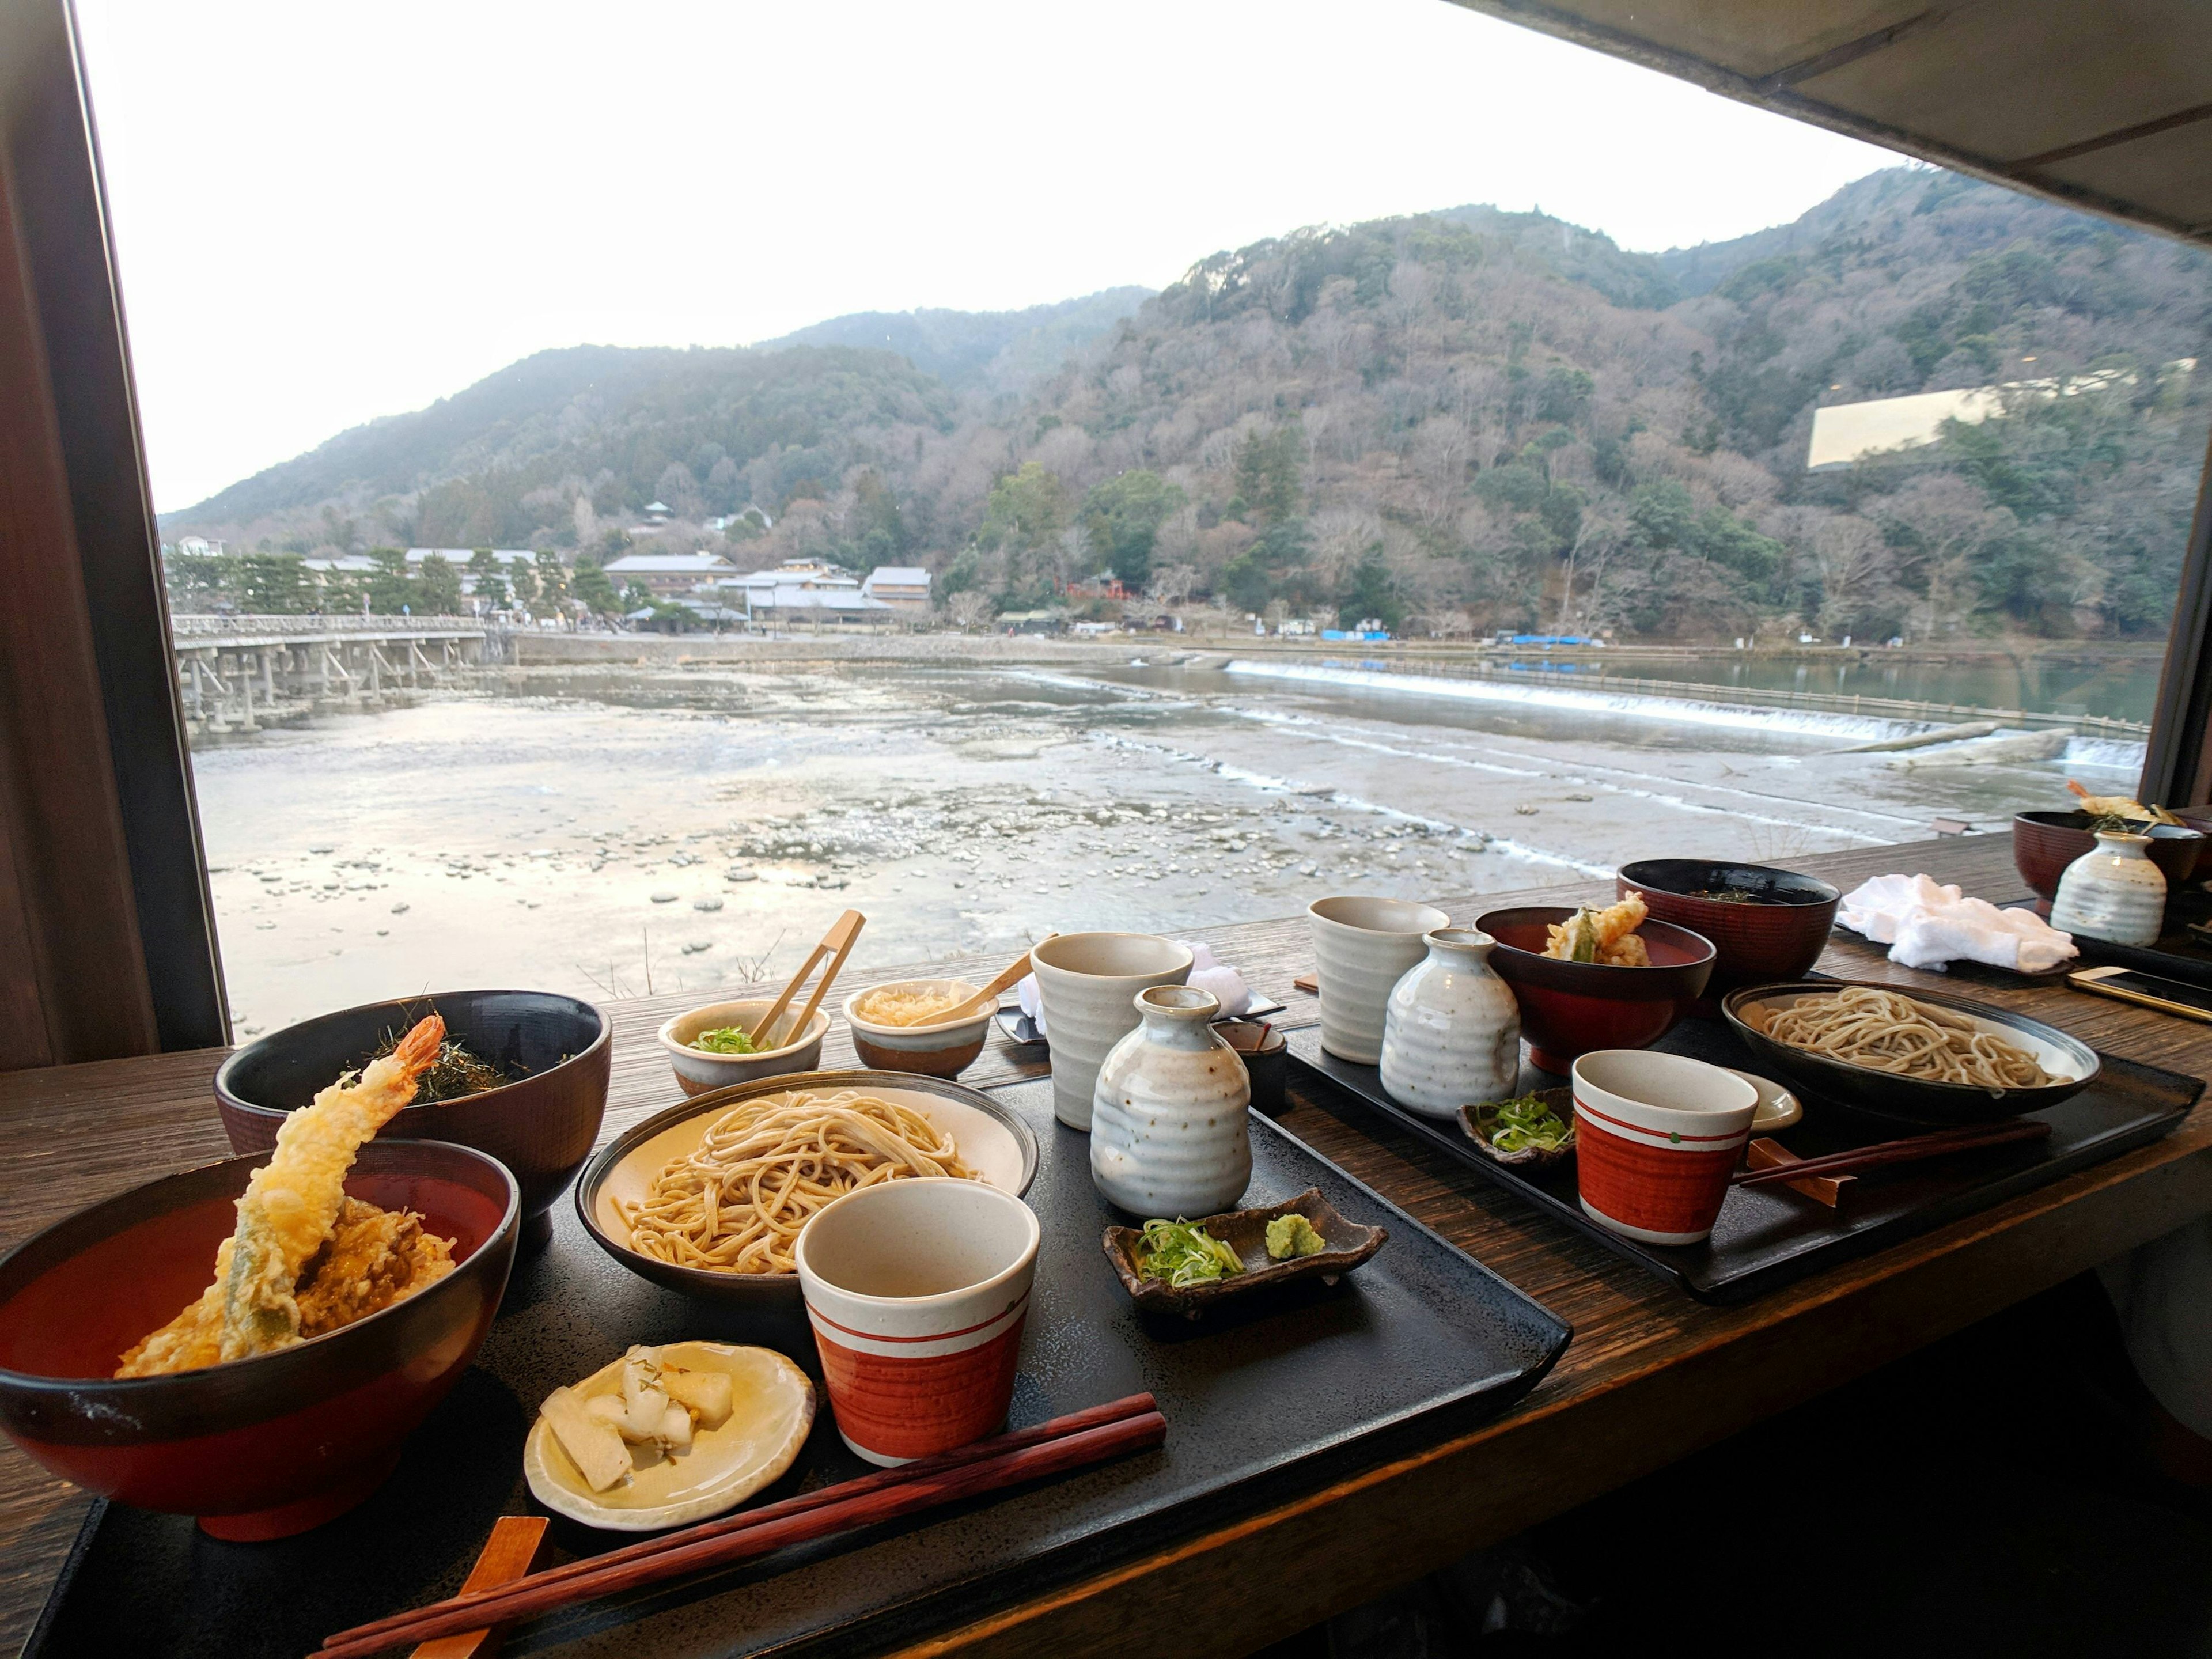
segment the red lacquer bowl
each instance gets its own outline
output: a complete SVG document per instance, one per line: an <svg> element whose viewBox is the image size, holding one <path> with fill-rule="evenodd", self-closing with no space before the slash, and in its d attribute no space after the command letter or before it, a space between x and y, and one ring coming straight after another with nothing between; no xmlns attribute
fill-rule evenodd
<svg viewBox="0 0 2212 1659"><path fill-rule="evenodd" d="M611 1070L611 1025L600 1009L559 993L483 990L444 993L362 1006L319 1016L267 1035L236 1050L222 1064L214 1080L218 1108L232 1150L243 1155L270 1150L286 1116L381 1046L387 1032L404 1031L434 1007L446 1022L448 1036L485 1060L529 1073L502 1087L444 1103L422 1103L404 1109L384 1127L383 1139L450 1141L488 1153L514 1172L522 1193L522 1250L531 1254L551 1240L550 1209L590 1155L604 1116Z"/></svg>
<svg viewBox="0 0 2212 1659"><path fill-rule="evenodd" d="M1634 890L1644 895L1650 916L1693 930L1713 943L1717 957L1703 997L1710 1003L1740 985L1802 979L1819 960L1832 932L1842 895L1838 888L1816 878L1768 866L1717 860L1665 859L1638 861L1620 869L1615 880L1618 896ZM1733 902L1699 896L1714 891L1736 891L1755 895L1760 902Z"/></svg>
<svg viewBox="0 0 2212 1659"><path fill-rule="evenodd" d="M238 1158L140 1186L53 1224L0 1258L0 1430L46 1469L91 1492L143 1509L194 1515L213 1536L249 1542L291 1535L335 1517L368 1497L391 1471L404 1440L460 1377L488 1332L513 1263L520 1217L519 1187L501 1164L477 1152L446 1143L374 1140L362 1148L345 1186L349 1194L387 1207L419 1211L428 1230L454 1241L455 1270L422 1291L342 1329L274 1353L167 1376L115 1379L119 1354L176 1314L206 1287L218 1243L235 1227L235 1200L265 1154Z"/></svg>
<svg viewBox="0 0 2212 1659"><path fill-rule="evenodd" d="M1642 968L1615 967L1544 957L1548 927L1576 914L1571 907L1521 907L1487 913L1475 925L1498 941L1488 963L1513 988L1534 1064L1544 1070L1565 1075L1576 1058L1595 1049L1647 1048L1666 1033L1704 991L1713 970L1716 953L1712 941L1685 927L1650 919L1638 929L1653 965Z"/></svg>

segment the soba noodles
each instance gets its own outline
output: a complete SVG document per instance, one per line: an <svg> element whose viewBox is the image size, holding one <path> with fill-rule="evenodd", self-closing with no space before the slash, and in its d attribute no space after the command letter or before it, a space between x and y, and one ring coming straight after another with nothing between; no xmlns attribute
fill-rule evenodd
<svg viewBox="0 0 2212 1659"><path fill-rule="evenodd" d="M953 1137L915 1109L875 1096L847 1090L830 1096L799 1091L748 1101L710 1123L696 1151L671 1161L650 1184L643 1201L617 1203L639 1253L677 1265L735 1273L787 1273L795 1271L793 1251L799 1232L815 1212L856 1188L899 1177L938 1176L981 1179L959 1160Z"/></svg>
<svg viewBox="0 0 2212 1659"><path fill-rule="evenodd" d="M1832 995L1806 996L1770 1015L1765 1031L1772 1039L1838 1061L1904 1076L1996 1090L2043 1086L2058 1080L2045 1073L2032 1053L1991 1034L1960 1014L1892 992L1865 987L1849 987Z"/></svg>

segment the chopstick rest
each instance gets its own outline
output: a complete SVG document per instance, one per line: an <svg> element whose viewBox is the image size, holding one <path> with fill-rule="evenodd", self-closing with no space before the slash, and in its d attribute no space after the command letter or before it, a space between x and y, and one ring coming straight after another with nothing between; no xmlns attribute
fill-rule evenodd
<svg viewBox="0 0 2212 1659"><path fill-rule="evenodd" d="M494 1591L528 1575L541 1551L549 1521L544 1516L503 1516L499 1519L461 1589L462 1597ZM503 1625L475 1629L426 1641L414 1649L409 1659L496 1659L505 1632Z"/></svg>

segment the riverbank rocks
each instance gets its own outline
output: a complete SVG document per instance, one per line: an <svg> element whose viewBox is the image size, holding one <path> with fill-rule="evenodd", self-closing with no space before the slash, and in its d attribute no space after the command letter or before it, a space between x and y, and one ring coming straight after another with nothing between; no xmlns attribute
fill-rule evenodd
<svg viewBox="0 0 2212 1659"><path fill-rule="evenodd" d="M721 910L724 907L724 900L718 896L710 895L694 900L693 909L702 912L714 912Z"/></svg>
<svg viewBox="0 0 2212 1659"><path fill-rule="evenodd" d="M655 904L672 903L678 900L679 895L671 890L659 890L650 894L651 902Z"/></svg>

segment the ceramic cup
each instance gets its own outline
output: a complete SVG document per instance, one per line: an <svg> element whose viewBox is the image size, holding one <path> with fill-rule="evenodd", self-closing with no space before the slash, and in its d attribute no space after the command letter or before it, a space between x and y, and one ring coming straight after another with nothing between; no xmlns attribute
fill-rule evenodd
<svg viewBox="0 0 2212 1659"><path fill-rule="evenodd" d="M1353 896L1322 898L1308 907L1316 955L1322 1048L1342 1060L1370 1066L1380 1061L1387 1002L1394 985L1427 955L1424 935L1450 925L1448 915L1431 906L1392 898Z"/></svg>
<svg viewBox="0 0 2212 1659"><path fill-rule="evenodd" d="M1642 1243L1666 1245L1695 1244L1711 1235L1759 1106L1759 1091L1734 1072L1685 1057L1640 1050L1613 1049L1587 1053L1573 1062L1571 1079L1577 1128L1578 1189L1583 1210L1602 1226Z"/></svg>
<svg viewBox="0 0 2212 1659"><path fill-rule="evenodd" d="M983 1182L949 1178L896 1180L856 1189L820 1211L802 1231L793 1254L839 1433L854 1454L888 1467L967 1443L998 1429L1009 1409L1041 1233L1037 1218L1018 1197Z"/></svg>
<svg viewBox="0 0 2212 1659"><path fill-rule="evenodd" d="M1139 1023L1133 998L1150 987L1185 983L1193 964L1192 951L1174 941L1148 934L1102 932L1057 935L1036 945L1030 952L1049 1048L1055 1117L1068 1127L1087 1132L1091 1126L1093 1094L1100 1066L1114 1046Z"/></svg>

